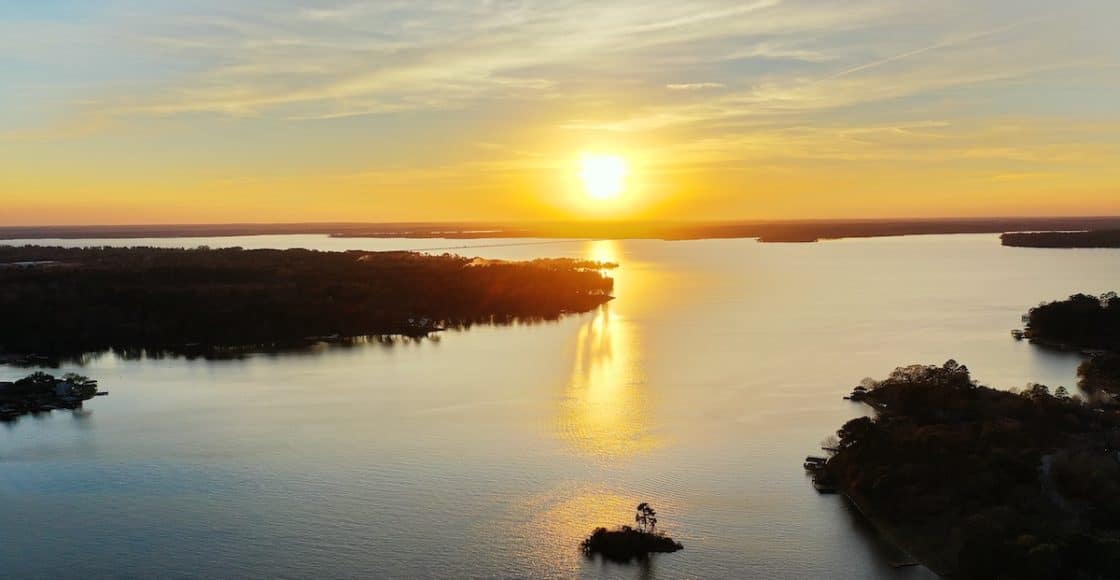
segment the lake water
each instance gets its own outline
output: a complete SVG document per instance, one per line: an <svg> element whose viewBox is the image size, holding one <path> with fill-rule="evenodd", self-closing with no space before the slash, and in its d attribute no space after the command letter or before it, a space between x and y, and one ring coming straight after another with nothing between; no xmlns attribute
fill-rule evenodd
<svg viewBox="0 0 1120 580"><path fill-rule="evenodd" d="M991 234L832 241L814 244L759 244L752 240L654 241L429 240L332 239L320 236L267 236L174 240L38 240L33 243L443 250L492 258L577 257L616 261L616 300L596 311L545 324L474 328L425 341L366 345L221 361L100 357L75 370L97 378L112 395L90 401L83 412L27 417L0 429L0 571L10 578L570 578L929 578L923 569L894 570L886 563L895 557L838 496L817 496L801 470L801 460L848 419L866 411L840 398L865 376L882 377L899 364L961 361L985 384L1011 389L1032 382L1073 386L1078 356L1047 351L1010 339L1023 311L1040 301L1120 289L1120 252L1005 248ZM686 547L640 566L586 561L576 543L596 526L628 523L640 500L657 507L663 528ZM0 366L0 380L31 371Z"/></svg>

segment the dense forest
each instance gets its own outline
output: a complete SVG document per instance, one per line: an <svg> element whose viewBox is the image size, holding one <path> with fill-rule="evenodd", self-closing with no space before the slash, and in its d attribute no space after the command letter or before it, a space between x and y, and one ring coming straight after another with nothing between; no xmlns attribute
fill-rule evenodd
<svg viewBox="0 0 1120 580"><path fill-rule="evenodd" d="M0 247L0 352L61 356L108 349L146 349L170 351L227 346L269 346L297 344L312 337L394 334L423 334L436 329L484 322L551 319L568 312L588 311L610 299L613 281L599 270L612 264L563 259L522 262L487 261L450 255L434 256L405 252L328 252L293 250L110 248Z"/></svg>
<svg viewBox="0 0 1120 580"><path fill-rule="evenodd" d="M1107 350L1120 350L1120 299L1114 291L1097 297L1084 294L1074 295L1065 300L1045 303L1031 309L1027 315L1026 336L1036 342L1069 348Z"/></svg>
<svg viewBox="0 0 1120 580"><path fill-rule="evenodd" d="M1006 246L1044 248L1120 248L1120 229L1107 229L1105 230L1098 230L1067 232L1038 232L1004 233L1001 237L1001 243Z"/></svg>
<svg viewBox="0 0 1120 580"><path fill-rule="evenodd" d="M1120 566L1120 414L1089 406L1060 388L1053 393L1043 385L1033 385L1021 392L995 390L975 383L966 367L951 360L942 366L912 366L899 368L883 381L870 381L865 401L878 410L876 418L856 418L839 429L836 451L823 470L881 529L941 574L967 578L1113 578Z"/></svg>

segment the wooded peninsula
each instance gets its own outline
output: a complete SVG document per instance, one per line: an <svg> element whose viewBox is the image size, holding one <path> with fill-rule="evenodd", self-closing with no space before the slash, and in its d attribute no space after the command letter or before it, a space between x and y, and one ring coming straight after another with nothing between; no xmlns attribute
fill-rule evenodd
<svg viewBox="0 0 1120 580"><path fill-rule="evenodd" d="M1120 297L1113 291L1097 296L1076 293L1067 299L1045 303L1031 309L1025 317L1026 325L1024 336L1042 345L1079 350L1120 350Z"/></svg>
<svg viewBox="0 0 1120 580"><path fill-rule="evenodd" d="M1002 391L982 386L971 378L968 368L951 360L940 366L915 365L897 368L886 380L865 380L848 398L874 407L877 416L852 419L826 445L830 458L808 457L805 464L819 489L842 491L887 537L941 575L968 578L1112 578L1120 567L1120 409L1120 298L1111 292L1098 296L1079 294L1029 310L1025 335L1044 345L1078 349L1091 354L1078 368L1082 396L1036 384L1021 390Z"/></svg>
<svg viewBox="0 0 1120 580"><path fill-rule="evenodd" d="M353 337L400 334L417 336L448 328L475 324L554 319L566 313L588 311L611 299L613 280L601 272L615 264L567 259L544 259L525 262L490 261L445 254L436 256L407 252L325 252L299 249L287 250L113 248L0 247L0 354L67 356L110 349L173 352L205 352L212 348L295 346L326 337Z"/></svg>
<svg viewBox="0 0 1120 580"><path fill-rule="evenodd" d="M992 389L975 383L966 367L950 361L941 366L915 365L896 369L887 379L873 382L860 399L877 409L877 417L852 419L839 430L833 454L816 474L838 488L890 539L943 576L969 578L1111 578L1120 565L1120 412L1103 409L1070 396L1065 389L1033 385L1021 392Z"/></svg>

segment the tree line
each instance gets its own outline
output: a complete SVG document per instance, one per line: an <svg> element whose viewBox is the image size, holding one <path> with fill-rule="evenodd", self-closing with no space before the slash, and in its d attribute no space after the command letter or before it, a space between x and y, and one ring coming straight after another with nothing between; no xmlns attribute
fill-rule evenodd
<svg viewBox="0 0 1120 580"><path fill-rule="evenodd" d="M309 337L423 333L433 329L494 321L553 319L565 313L587 311L610 299L614 281L600 271L609 264L577 260L557 259L522 262L480 261L448 254L435 256L406 252L326 252L300 249L284 250L120 248L75 249L33 246L0 248L0 280L0 352L70 355L103 350L144 348L173 350L195 346L283 345L297 343Z"/></svg>
<svg viewBox="0 0 1120 580"><path fill-rule="evenodd" d="M1043 248L1115 248L1120 247L1120 229L1096 229L1098 230L1063 232L1027 232L1005 233L1001 235L1001 244L1007 246Z"/></svg>

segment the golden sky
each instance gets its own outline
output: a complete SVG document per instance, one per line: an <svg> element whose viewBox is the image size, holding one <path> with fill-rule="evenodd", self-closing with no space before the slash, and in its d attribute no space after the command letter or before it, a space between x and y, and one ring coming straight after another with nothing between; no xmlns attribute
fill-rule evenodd
<svg viewBox="0 0 1120 580"><path fill-rule="evenodd" d="M0 7L0 224L50 224L611 219L770 219L856 217L1120 214L1120 4L1111 0L857 1L789 0L616 1L584 0L311 1L295 0L15 0ZM583 190L580 161L587 153L618 156L626 162L625 190L615 199L597 200Z"/></svg>

